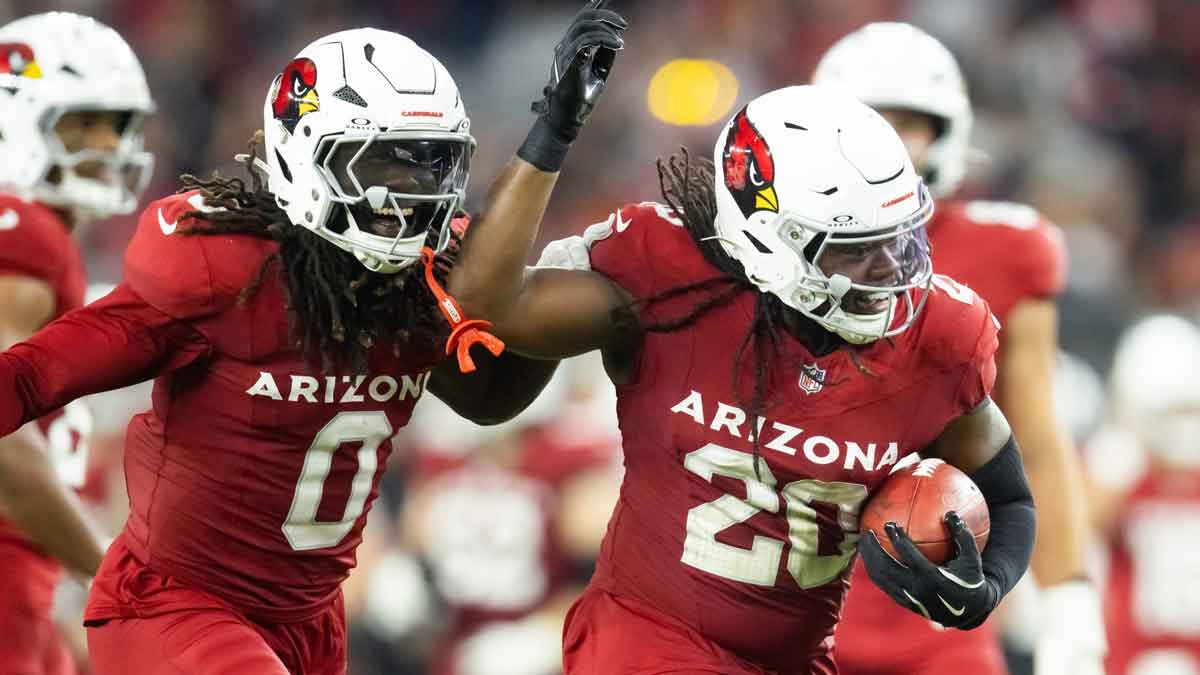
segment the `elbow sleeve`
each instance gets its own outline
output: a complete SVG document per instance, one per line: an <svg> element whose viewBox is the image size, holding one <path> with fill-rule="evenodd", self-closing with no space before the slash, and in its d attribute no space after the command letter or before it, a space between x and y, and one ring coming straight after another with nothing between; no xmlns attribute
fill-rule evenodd
<svg viewBox="0 0 1200 675"><path fill-rule="evenodd" d="M1015 439L1011 435L1003 448L985 465L970 475L982 493L989 507L991 526L988 542L981 555L984 574L996 581L1003 595L1012 589L1028 568L1035 540L1036 520L1033 498Z"/></svg>

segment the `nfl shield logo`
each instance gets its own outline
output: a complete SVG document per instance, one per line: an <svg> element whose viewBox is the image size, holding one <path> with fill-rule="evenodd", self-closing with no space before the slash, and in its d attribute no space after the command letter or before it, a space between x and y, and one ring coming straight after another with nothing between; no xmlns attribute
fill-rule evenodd
<svg viewBox="0 0 1200 675"><path fill-rule="evenodd" d="M798 384L801 389L810 395L817 393L823 388L826 372L815 364L803 364Z"/></svg>

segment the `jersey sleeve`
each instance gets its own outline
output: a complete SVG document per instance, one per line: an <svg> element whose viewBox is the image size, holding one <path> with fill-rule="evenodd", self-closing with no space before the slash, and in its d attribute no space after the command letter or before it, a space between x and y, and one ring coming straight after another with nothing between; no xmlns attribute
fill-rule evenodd
<svg viewBox="0 0 1200 675"><path fill-rule="evenodd" d="M923 350L927 357L923 360L936 374L942 385L931 389L940 397L950 396L953 416L961 415L975 408L991 395L997 376L996 356L1000 326L986 302L972 290L943 275L935 275L931 289L922 330Z"/></svg>
<svg viewBox="0 0 1200 675"><path fill-rule="evenodd" d="M698 255L682 223L666 205L647 202L623 206L606 220L591 226L584 233L592 269L606 276L638 300L648 299L674 285L672 271L680 262L672 253ZM681 247L691 247L689 251Z"/></svg>
<svg viewBox="0 0 1200 675"><path fill-rule="evenodd" d="M124 283L149 305L177 320L198 319L218 313L236 301L242 289L253 280L265 255L261 252L266 243L238 235L188 235L187 230L197 224L183 215L189 212L206 209L201 196L193 193L172 196L151 204L141 216L134 236L126 252L124 264Z"/></svg>
<svg viewBox="0 0 1200 675"><path fill-rule="evenodd" d="M124 283L104 298L53 321L29 339L0 354L0 436L7 435L24 424L83 396L127 386L184 366L207 353L208 342L193 329L151 306Z"/></svg>
<svg viewBox="0 0 1200 675"><path fill-rule="evenodd" d="M1062 230L1039 215L1039 222L1036 227L1026 232L1026 244L1023 248L1021 276L1026 289L1026 296L1036 298L1051 298L1060 294L1065 286L1067 269L1067 259Z"/></svg>
<svg viewBox="0 0 1200 675"><path fill-rule="evenodd" d="M9 197L0 197L0 275L19 275L35 278L45 282L57 290L65 273L65 263L62 248L68 238L65 228L47 208Z"/></svg>

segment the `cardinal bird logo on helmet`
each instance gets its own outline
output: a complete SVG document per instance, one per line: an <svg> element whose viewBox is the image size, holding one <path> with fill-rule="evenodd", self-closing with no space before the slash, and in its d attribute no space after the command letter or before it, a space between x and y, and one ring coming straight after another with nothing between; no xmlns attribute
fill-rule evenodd
<svg viewBox="0 0 1200 675"><path fill-rule="evenodd" d="M773 186L774 166L771 153L763 137L750 121L744 108L734 119L728 132L723 157L723 167L726 187L734 197L744 216L748 217L759 210L778 212L778 200Z"/></svg>
<svg viewBox="0 0 1200 675"><path fill-rule="evenodd" d="M292 133L301 118L308 113L318 110L320 106L319 99L315 88L317 81L317 72L315 64L308 58L297 58L288 64L277 80L276 91L272 102L274 116Z"/></svg>
<svg viewBox="0 0 1200 675"><path fill-rule="evenodd" d="M5 43L0 45L0 74L9 74L34 79L42 78L42 73L35 59L33 49L26 44L16 43Z"/></svg>

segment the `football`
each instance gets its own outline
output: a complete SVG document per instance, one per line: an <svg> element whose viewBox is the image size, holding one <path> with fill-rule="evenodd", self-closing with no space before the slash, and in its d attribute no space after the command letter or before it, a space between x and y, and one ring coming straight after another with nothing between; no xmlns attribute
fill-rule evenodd
<svg viewBox="0 0 1200 675"><path fill-rule="evenodd" d="M861 532L873 531L883 549L896 560L900 559L884 529L886 522L894 522L905 530L925 557L936 564L945 563L956 554L954 542L943 520L947 511L956 511L973 533L979 550L984 550L990 529L989 512L983 496L976 485L965 473L939 459L924 459L889 476L868 501L862 513L860 528Z"/></svg>

